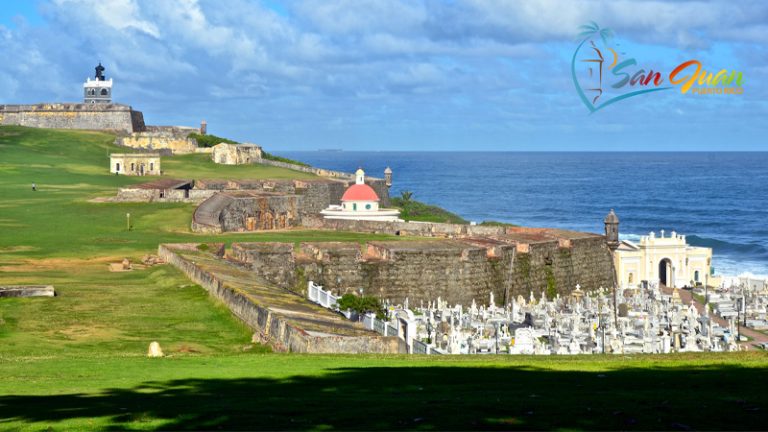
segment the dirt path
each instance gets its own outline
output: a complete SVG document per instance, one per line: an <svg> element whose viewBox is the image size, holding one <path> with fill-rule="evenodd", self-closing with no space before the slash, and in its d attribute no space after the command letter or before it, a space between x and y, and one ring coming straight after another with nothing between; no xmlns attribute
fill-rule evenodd
<svg viewBox="0 0 768 432"><path fill-rule="evenodd" d="M745 327L741 325L740 330L741 334L752 338L752 341L740 343L743 345L753 345L755 346L761 343L768 342L768 335ZM678 289L681 299L685 305L693 303L700 315L704 313L704 305L697 301L692 295L691 291L682 289ZM729 323L724 319L711 312L710 312L709 316L713 321L726 328L729 328ZM662 286L661 289L666 294L671 294L674 289Z"/></svg>

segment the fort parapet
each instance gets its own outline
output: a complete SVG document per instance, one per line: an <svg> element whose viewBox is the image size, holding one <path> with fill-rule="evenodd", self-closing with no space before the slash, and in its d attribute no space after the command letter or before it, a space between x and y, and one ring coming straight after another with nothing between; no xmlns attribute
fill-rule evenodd
<svg viewBox="0 0 768 432"><path fill-rule="evenodd" d="M139 111L135 111L129 105L115 104L56 103L43 103L30 105L0 105L0 125L15 125L39 128L64 129L103 130L125 133L131 133L145 129L143 114Z"/></svg>
<svg viewBox="0 0 768 432"><path fill-rule="evenodd" d="M588 289L612 286L614 269L610 251L602 235L559 230L528 228L515 228L499 235L480 237L457 237L453 239L413 239L401 241L372 241L361 246L357 242L303 243L297 251L292 244L266 243L233 243L231 257L252 269L257 276L273 285L302 293L308 279L340 294L360 292L399 303L407 298L412 302L433 301L440 297L450 303L468 305L473 299L482 303L492 292L499 301L509 302L516 295L528 296L530 292L551 297L570 294L577 283Z"/></svg>

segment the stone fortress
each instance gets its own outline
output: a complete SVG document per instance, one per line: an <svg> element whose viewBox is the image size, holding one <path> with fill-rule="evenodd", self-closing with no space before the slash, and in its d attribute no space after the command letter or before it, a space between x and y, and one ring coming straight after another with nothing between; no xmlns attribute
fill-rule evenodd
<svg viewBox="0 0 768 432"><path fill-rule="evenodd" d="M84 84L84 103L42 103L31 105L0 105L0 125L16 125L40 128L102 130L125 134L146 130L142 112L134 110L131 106L112 103L112 80L106 80L103 67L100 63L96 68L96 73L94 79L88 78Z"/></svg>
<svg viewBox="0 0 768 432"><path fill-rule="evenodd" d="M308 286L319 284L336 295L350 294L373 296L392 304L440 301L463 305L495 297L505 307L518 297L538 293L549 298L570 295L577 284L593 291L635 281L634 275L655 276L655 272L632 267L636 254L631 243L618 241L618 219L613 211L605 218L605 235L555 229L414 222L406 222L394 217L383 219L359 216L367 211L389 211L392 170L387 168L382 179L365 176L361 168L354 174L265 159L260 146L222 143L210 148L200 149L190 133L207 134L205 120L199 128L145 126L142 113L112 102L113 81L105 78L103 65L97 65L95 77L84 82L84 104L0 105L0 123L46 128L63 128L113 131L117 136L116 143L138 152L111 155L109 172L120 175L161 175L160 156L202 152L211 154L211 164L265 164L315 174L315 180L198 180L163 178L120 188L114 202L197 202L190 228L202 234L294 229L346 231L408 237L400 241L273 243L233 243L229 251L221 243L209 251L209 245L159 245L159 254L229 306L232 312L252 327L260 339L282 350L306 352L405 352L401 339L383 336L353 324L339 322L337 315L307 303ZM676 280L675 266L689 259L678 255L664 263L670 281ZM702 274L710 270L696 257L697 269L678 274ZM621 279L617 279L617 267L621 268Z"/></svg>

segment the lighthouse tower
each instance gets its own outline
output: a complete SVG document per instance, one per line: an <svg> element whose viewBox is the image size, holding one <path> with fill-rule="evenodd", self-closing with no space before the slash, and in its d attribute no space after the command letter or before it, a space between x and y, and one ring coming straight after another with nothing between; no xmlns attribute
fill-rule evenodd
<svg viewBox="0 0 768 432"><path fill-rule="evenodd" d="M104 73L105 68L99 63L95 70L95 76L93 79L87 78L84 84L84 102L93 104L98 103L112 103L112 87L113 83L112 79L106 80Z"/></svg>

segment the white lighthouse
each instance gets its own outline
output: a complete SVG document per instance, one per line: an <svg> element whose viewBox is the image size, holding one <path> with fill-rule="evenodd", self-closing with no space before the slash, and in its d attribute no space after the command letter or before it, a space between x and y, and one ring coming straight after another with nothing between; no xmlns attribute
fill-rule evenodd
<svg viewBox="0 0 768 432"><path fill-rule="evenodd" d="M92 104L99 103L112 103L112 88L113 82L112 78L107 81L103 73L105 69L100 62L95 69L95 78L87 78L84 84L84 102Z"/></svg>

